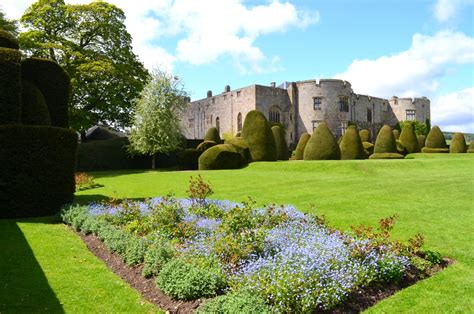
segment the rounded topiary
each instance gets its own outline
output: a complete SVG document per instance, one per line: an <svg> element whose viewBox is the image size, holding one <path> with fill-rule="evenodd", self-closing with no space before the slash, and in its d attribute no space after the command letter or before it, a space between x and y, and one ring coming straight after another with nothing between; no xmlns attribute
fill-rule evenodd
<svg viewBox="0 0 474 314"><path fill-rule="evenodd" d="M398 129L394 129L392 130L395 140L398 140L400 136L400 131Z"/></svg>
<svg viewBox="0 0 474 314"><path fill-rule="evenodd" d="M371 134L369 130L365 129L361 129L363 130L359 131L359 135L361 139L362 142L372 142L371 138Z"/></svg>
<svg viewBox="0 0 474 314"><path fill-rule="evenodd" d="M304 155L304 160L339 160L341 156L340 148L335 139L332 133L327 126L323 121L315 130L313 134L307 143L305 148Z"/></svg>
<svg viewBox="0 0 474 314"><path fill-rule="evenodd" d="M277 154L277 159L280 160L288 160L289 158L289 150L286 141L285 136L285 132L283 128L279 126L273 126L271 129L272 131L276 146Z"/></svg>
<svg viewBox="0 0 474 314"><path fill-rule="evenodd" d="M450 151L447 147L445 138L442 132L438 126L434 126L430 131L427 137L426 136L425 146L422 150L423 153L447 153Z"/></svg>
<svg viewBox="0 0 474 314"><path fill-rule="evenodd" d="M426 139L425 135L418 135L417 138L418 143L420 150L420 152L422 148L425 147L425 143Z"/></svg>
<svg viewBox="0 0 474 314"><path fill-rule="evenodd" d="M306 146L308 141L311 137L311 135L307 133L303 133L300 137L300 138L296 147L295 154L295 159L298 160L303 160L304 152Z"/></svg>
<svg viewBox="0 0 474 314"><path fill-rule="evenodd" d="M359 134L355 126L349 126L346 131L342 138L340 145L341 155L341 160L361 159L365 158L364 148L361 141Z"/></svg>
<svg viewBox="0 0 474 314"><path fill-rule="evenodd" d="M264 114L257 110L252 110L247 115L245 119L242 131L242 136L245 140L248 146L252 161L277 161L277 154L275 141L269 124Z"/></svg>
<svg viewBox="0 0 474 314"><path fill-rule="evenodd" d="M467 150L467 153L474 153L474 140L471 140L471 142Z"/></svg>
<svg viewBox="0 0 474 314"><path fill-rule="evenodd" d="M189 148L182 151L177 154L177 159L178 169L181 170L197 170L198 168L198 160L202 152L192 148Z"/></svg>
<svg viewBox="0 0 474 314"><path fill-rule="evenodd" d="M405 156L408 153L406 148L400 140L396 140L395 143L396 141L397 153L398 153Z"/></svg>
<svg viewBox="0 0 474 314"><path fill-rule="evenodd" d="M21 117L21 68L20 64L21 58L21 54L18 50L7 48L0 48L0 125L5 124L16 124L20 123Z"/></svg>
<svg viewBox="0 0 474 314"><path fill-rule="evenodd" d="M71 87L69 77L62 67L52 60L37 58L30 58L21 62L21 74L23 80L27 80L35 84L44 96L47 105L49 110L52 126L65 127L69 127L68 110L68 105Z"/></svg>
<svg viewBox="0 0 474 314"><path fill-rule="evenodd" d="M208 170L231 169L237 169L242 167L246 165L246 161L233 145L229 144L221 144L212 147L205 151L199 158L199 170Z"/></svg>
<svg viewBox="0 0 474 314"><path fill-rule="evenodd" d="M374 144L373 144L370 142L363 142L362 144L364 149L364 153L365 153L367 158L371 155L373 154L374 150Z"/></svg>
<svg viewBox="0 0 474 314"><path fill-rule="evenodd" d="M239 152L246 162L250 162L251 160L250 151L249 153L249 148L245 140L241 137L235 137L225 141L225 144L229 144L235 147L238 153Z"/></svg>
<svg viewBox="0 0 474 314"><path fill-rule="evenodd" d="M390 126L384 125L380 130L377 136L374 148L374 153L368 158L373 159L400 159L405 157L397 152L397 148L395 138Z"/></svg>
<svg viewBox="0 0 474 314"><path fill-rule="evenodd" d="M407 153L417 153L421 151L415 131L415 130L412 124L405 124L402 129L399 140L404 147L406 149Z"/></svg>
<svg viewBox="0 0 474 314"><path fill-rule="evenodd" d="M196 150L200 152L204 152L205 151L211 147L212 147L218 144L217 143L213 141L207 140L205 140L196 147Z"/></svg>
<svg viewBox="0 0 474 314"><path fill-rule="evenodd" d="M1 30L0 28L0 47L3 48L8 48L16 50L19 50L19 43L16 37L12 34L4 30Z"/></svg>
<svg viewBox="0 0 474 314"><path fill-rule="evenodd" d="M208 129L204 138L204 141L212 141L216 143L216 144L220 144L221 143L221 139L219 133L219 132L216 127L212 127Z"/></svg>
<svg viewBox="0 0 474 314"><path fill-rule="evenodd" d="M32 83L28 81L22 81L22 97L21 120L22 124L27 125L50 125L51 123L49 111L47 106L43 95L39 89Z"/></svg>
<svg viewBox="0 0 474 314"><path fill-rule="evenodd" d="M449 149L450 153L466 153L467 147L464 135L464 134L459 132L454 134L452 139L451 142L450 147Z"/></svg>

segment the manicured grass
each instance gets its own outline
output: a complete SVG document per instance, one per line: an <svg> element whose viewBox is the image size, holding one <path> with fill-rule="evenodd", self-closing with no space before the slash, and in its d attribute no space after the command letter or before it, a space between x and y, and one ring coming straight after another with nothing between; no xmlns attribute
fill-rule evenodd
<svg viewBox="0 0 474 314"><path fill-rule="evenodd" d="M420 231L426 238L426 247L457 260L454 265L431 278L406 289L372 307L368 312L474 312L474 252L473 248L474 204L474 154L449 155L445 154L433 154L407 160L318 161L308 162L301 161L266 163L254 163L241 170L172 172L168 171L145 171L99 172L93 174L104 187L77 193L77 201L84 202L110 197L142 198L163 195L171 191L178 196L185 196L190 176L200 174L211 183L215 191L214 198L242 201L249 196L261 204L270 202L292 204L303 210L326 215L331 225L344 229L363 223L375 224L379 219L397 213L399 218L394 230L394 237L404 240Z"/></svg>
<svg viewBox="0 0 474 314"><path fill-rule="evenodd" d="M116 313L120 312L135 313L153 313L158 311L155 306L143 300L138 293L126 284L93 255L89 252L83 242L63 224L54 223L54 218L41 218L24 220L0 220L0 313L60 313L64 312L79 313Z"/></svg>

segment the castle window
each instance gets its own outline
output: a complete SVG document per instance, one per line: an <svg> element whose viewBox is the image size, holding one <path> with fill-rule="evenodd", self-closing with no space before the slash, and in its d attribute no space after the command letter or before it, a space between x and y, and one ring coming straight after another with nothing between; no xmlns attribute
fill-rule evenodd
<svg viewBox="0 0 474 314"><path fill-rule="evenodd" d="M192 119L188 119L188 128L190 129L194 129L194 118L190 118Z"/></svg>
<svg viewBox="0 0 474 314"><path fill-rule="evenodd" d="M237 97L240 97L241 93L241 91L237 91L236 94Z"/></svg>
<svg viewBox="0 0 474 314"><path fill-rule="evenodd" d="M220 121L219 117L216 117L215 122L215 126L218 132L219 131L220 133Z"/></svg>
<svg viewBox="0 0 474 314"><path fill-rule="evenodd" d="M242 115L240 112L237 117L237 130L239 133L242 129Z"/></svg>
<svg viewBox="0 0 474 314"><path fill-rule="evenodd" d="M372 109L368 108L367 109L367 122L372 123Z"/></svg>
<svg viewBox="0 0 474 314"><path fill-rule="evenodd" d="M341 135L344 135L346 131L348 126L348 122L346 121L342 121L341 124Z"/></svg>
<svg viewBox="0 0 474 314"><path fill-rule="evenodd" d="M416 112L417 111L413 110L408 109L407 111L406 109L406 120L410 121L414 121L415 120L415 116Z"/></svg>
<svg viewBox="0 0 474 314"><path fill-rule="evenodd" d="M342 97L339 97L339 106L340 112L349 112L349 98L344 96L340 96Z"/></svg>
<svg viewBox="0 0 474 314"><path fill-rule="evenodd" d="M216 103L215 102L215 98L212 98L212 104Z"/></svg>
<svg viewBox="0 0 474 314"><path fill-rule="evenodd" d="M322 99L319 97L315 97L314 99L313 97L313 102L314 110L321 110Z"/></svg>
<svg viewBox="0 0 474 314"><path fill-rule="evenodd" d="M269 111L269 118L270 122L279 123L280 123L281 110L276 106L272 106Z"/></svg>
<svg viewBox="0 0 474 314"><path fill-rule="evenodd" d="M317 120L313 120L312 123L312 125L313 133L314 131L319 125L321 121Z"/></svg>

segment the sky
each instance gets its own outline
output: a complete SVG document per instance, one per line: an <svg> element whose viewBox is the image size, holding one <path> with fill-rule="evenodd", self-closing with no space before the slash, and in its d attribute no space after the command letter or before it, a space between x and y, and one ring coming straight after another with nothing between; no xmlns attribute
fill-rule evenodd
<svg viewBox="0 0 474 314"><path fill-rule="evenodd" d="M148 69L159 68L171 71L182 79L193 100L204 98L208 89L218 95L228 84L233 89L255 84L268 85L272 82L294 81L327 78L338 78L350 81L355 93L387 98L395 95L401 97L428 97L431 101L431 125L438 125L445 131L474 132L474 0L249 0L108 0L125 11L127 29L132 36L134 50ZM0 7L9 18L19 18L27 7L34 2L30 0L1 0ZM90 0L66 0L67 3L89 3Z"/></svg>

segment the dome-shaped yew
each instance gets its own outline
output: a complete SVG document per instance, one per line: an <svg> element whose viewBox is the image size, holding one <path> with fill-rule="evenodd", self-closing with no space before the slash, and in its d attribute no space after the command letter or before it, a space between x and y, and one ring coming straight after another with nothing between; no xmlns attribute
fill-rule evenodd
<svg viewBox="0 0 474 314"><path fill-rule="evenodd" d="M370 159L396 159L403 158L405 157L397 152L396 139L395 141L394 135L389 125L384 125L380 130L377 136L374 149L374 154L370 155Z"/></svg>
<svg viewBox="0 0 474 314"><path fill-rule="evenodd" d="M453 135L450 146L450 153L465 153L467 149L467 147L464 135L463 133L458 132Z"/></svg>
<svg viewBox="0 0 474 314"><path fill-rule="evenodd" d="M283 128L277 125L271 128L275 142L276 146L277 154L277 159L280 160L288 160L289 158L289 150L286 141L285 136L285 132Z"/></svg>
<svg viewBox="0 0 474 314"><path fill-rule="evenodd" d="M467 153L474 153L474 140L471 140L471 142L467 150Z"/></svg>
<svg viewBox="0 0 474 314"><path fill-rule="evenodd" d="M216 143L217 144L221 143L221 139L219 133L219 132L216 127L212 127L208 129L204 138L204 141L212 141Z"/></svg>
<svg viewBox="0 0 474 314"><path fill-rule="evenodd" d="M221 144L212 147L205 151L199 158L199 170L208 170L231 169L235 169L243 167L246 163L246 162L233 145L227 144Z"/></svg>
<svg viewBox="0 0 474 314"><path fill-rule="evenodd" d="M349 126L346 131L342 138L340 145L341 155L341 160L360 159L365 159L364 149L358 132L355 126Z"/></svg>
<svg viewBox="0 0 474 314"><path fill-rule="evenodd" d="M362 142L372 142L371 138L371 134L369 130L365 129L363 129L359 131L359 135L361 139Z"/></svg>
<svg viewBox="0 0 474 314"><path fill-rule="evenodd" d="M426 136L425 146L422 150L423 153L447 153L450 151L447 147L445 138L442 132L438 126L434 126L430 131L427 137Z"/></svg>
<svg viewBox="0 0 474 314"><path fill-rule="evenodd" d="M392 130L395 140L398 140L400 136L400 131L398 129L394 129Z"/></svg>
<svg viewBox="0 0 474 314"><path fill-rule="evenodd" d="M425 147L426 136L424 135L419 135L418 134L417 139L419 146L420 150L424 147Z"/></svg>
<svg viewBox="0 0 474 314"><path fill-rule="evenodd" d="M419 147L418 140L416 136L415 130L412 124L405 124L403 127L399 140L404 147L406 149L407 153L417 153L421 151Z"/></svg>
<svg viewBox="0 0 474 314"><path fill-rule="evenodd" d="M252 161L277 161L277 154L275 141L269 124L265 116L259 110L253 110L248 113L245 119L242 131L242 136L248 145Z"/></svg>
<svg viewBox="0 0 474 314"><path fill-rule="evenodd" d="M298 160L303 160L304 151L307 143L311 136L311 135L307 133L304 133L301 135L295 150L295 159Z"/></svg>
<svg viewBox="0 0 474 314"><path fill-rule="evenodd" d="M332 133L327 126L323 121L315 130L313 134L307 143L304 152L304 160L339 160L341 156L340 149Z"/></svg>

